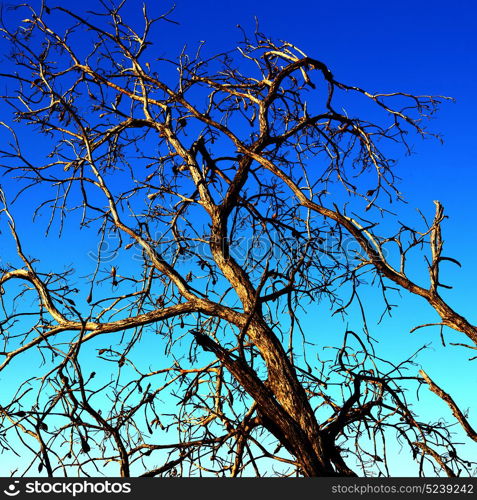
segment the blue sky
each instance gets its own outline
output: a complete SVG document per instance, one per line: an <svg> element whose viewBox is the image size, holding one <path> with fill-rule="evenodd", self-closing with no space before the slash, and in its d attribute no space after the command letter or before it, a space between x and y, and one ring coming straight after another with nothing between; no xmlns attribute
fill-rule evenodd
<svg viewBox="0 0 477 500"><path fill-rule="evenodd" d="M186 42L192 51L203 39L207 42L205 49L209 54L232 48L241 37L237 24L251 33L258 17L261 31L272 37L288 40L310 55L327 63L338 80L374 91L400 91L418 94L439 94L456 98L456 103L446 103L429 125L432 131L442 134L445 142L413 140L415 155L398 157L397 173L403 179L400 188L408 204L400 207L402 218L411 223L418 221L417 207L427 214L433 214L433 200L441 200L449 217L443 228L447 254L463 263L462 269L449 266L444 272L445 281L455 287L444 295L460 313L476 323L474 284L477 274L475 266L477 235L477 227L475 223L477 167L475 158L477 101L475 94L477 73L477 6L471 1L447 2L437 1L365 2L346 1L336 2L289 2L272 0L231 2L178 0L172 18L180 22L179 26L165 25L163 35L164 49L158 44L158 55L177 53ZM380 340L380 354L398 359L408 356L424 343L432 342L432 346L419 357L426 370L465 407L476 403L468 398L477 382L474 366L465 363L470 353L454 348L441 348L438 331L427 329L409 336L409 330L418 324L435 321L436 315L422 300L404 295L399 312L372 331ZM28 240L30 253L49 265L58 258L49 251L55 237L42 238L38 235ZM432 395L423 395L423 403L433 417L450 416L449 410ZM318 316L331 333L339 325L326 319L327 311L317 308L304 323L312 328ZM26 233L31 222L27 205L16 204L13 210ZM84 255L93 243L84 239L75 243ZM66 233L62 248L67 249L75 237L74 230ZM99 2L88 0L81 3L81 10L93 9ZM73 263L76 257L65 254L62 259L66 265ZM136 2L131 2L130 17L137 17ZM78 2L65 1L63 6L76 10ZM31 149L40 147L34 136L29 138ZM1 180L7 191L11 181ZM412 472L409 468L402 468L402 475ZM8 59L4 58L1 63L8 67ZM475 410L471 415L477 425ZM379 313L371 307L371 315ZM7 136L0 134L1 141Z"/></svg>

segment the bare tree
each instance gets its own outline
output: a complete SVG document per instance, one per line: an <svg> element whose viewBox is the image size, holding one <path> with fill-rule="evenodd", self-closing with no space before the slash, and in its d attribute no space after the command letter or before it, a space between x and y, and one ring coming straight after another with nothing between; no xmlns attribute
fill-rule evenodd
<svg viewBox="0 0 477 500"><path fill-rule="evenodd" d="M14 241L17 262L2 262L1 370L7 377L16 361L36 367L2 396L0 443L4 451L15 449L27 464L18 474L79 475L288 475L323 476L388 475L389 440L396 439L409 449L409 459L420 463L420 473L471 474L474 463L460 457L452 428L459 424L470 440L477 439L468 417L449 394L417 367L414 355L397 363L379 357L367 319L367 292L380 289L386 315L393 309L390 297L401 289L421 297L441 317L437 325L461 332L469 349L477 349L477 328L452 309L440 294L442 262L459 263L444 254L441 227L446 215L437 201L434 219L414 229L402 223L392 235L385 235L389 201L401 200L386 147L398 144L408 150L408 137L428 135L423 124L445 98L401 93L375 93L337 81L328 66L287 42L271 40L258 31L231 51L203 57L204 48L169 61L153 44L156 26L171 21L169 12L153 19L144 6L141 28L127 23L120 6L82 16L63 7L21 8L25 19L14 30L5 22L1 31L13 48L9 56L17 71L1 74L9 89L3 99L13 108L14 123L4 122L13 140L2 149L4 178L16 180L2 196L2 224L8 223L11 232L2 234L4 248ZM79 269L49 269L33 257L35 248L14 216L21 200L38 201L33 217L49 213L46 233L76 230L77 239L94 238L96 253L75 255L75 243L68 242ZM323 350L319 323L312 332L307 321L318 303L345 318L350 310L357 326L334 334L335 344ZM436 393L455 421L422 422L408 390L420 388ZM413 256L427 256L428 283L421 283L410 276ZM32 153L22 137L26 132L42 135L46 152Z"/></svg>

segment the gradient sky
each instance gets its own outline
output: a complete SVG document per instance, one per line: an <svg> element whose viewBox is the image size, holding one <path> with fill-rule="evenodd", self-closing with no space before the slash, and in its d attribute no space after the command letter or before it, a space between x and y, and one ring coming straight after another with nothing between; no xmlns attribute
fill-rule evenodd
<svg viewBox="0 0 477 500"><path fill-rule="evenodd" d="M477 144L476 122L477 110L477 4L467 0L456 2L433 1L361 2L346 0L338 2L324 1L293 2L280 0L202 1L177 0L175 13L170 17L180 22L179 26L165 26L163 37L164 50L159 46L157 55L177 53L186 42L192 50L201 40L206 40L208 53L231 49L241 36L237 23L250 33L254 30L255 16L259 19L261 31L272 37L290 41L309 55L328 64L338 80L374 91L400 91L418 94L438 94L455 98L457 102L444 104L429 126L432 131L442 134L445 142L413 140L415 155L398 157L397 174L403 179L400 185L408 204L401 207L402 219L411 223L418 220L416 207L431 215L434 209L433 200L440 200L450 218L443 225L446 254L457 259L463 264L462 269L450 265L443 271L444 281L455 287L444 295L459 312L475 323L477 319L475 300L477 226L475 222L477 174L474 150ZM464 407L475 405L469 417L477 426L475 362L467 363L469 352L456 347L444 349L440 344L438 330L427 329L410 336L409 330L420 323L436 321L436 315L422 300L404 296L399 313L373 330L374 336L380 339L380 354L398 359L406 357L425 343L432 342L432 346L418 358L426 371ZM40 257L47 264L55 259L48 250L52 240L38 239L26 241L31 245L29 253ZM423 395L423 404L428 404L433 416L451 418L449 410L432 395ZM31 221L29 212L16 205L13 211L25 228ZM95 8L99 2L88 0L80 2L82 11ZM79 3L68 0L61 5L75 10ZM413 472L404 465L401 470L402 476ZM64 242L65 248L70 244L74 235L70 234ZM453 340L465 342L465 337L454 335ZM10 181L0 180L8 192ZM139 13L130 7L130 14L133 18ZM39 147L38 143L31 137L31 147ZM3 57L2 64L8 67L8 59ZM0 133L0 141L7 137ZM310 318L310 328L315 320Z"/></svg>

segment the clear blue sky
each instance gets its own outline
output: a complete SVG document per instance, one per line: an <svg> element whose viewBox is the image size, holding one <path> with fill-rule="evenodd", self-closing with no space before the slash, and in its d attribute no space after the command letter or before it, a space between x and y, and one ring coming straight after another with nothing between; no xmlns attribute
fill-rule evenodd
<svg viewBox="0 0 477 500"><path fill-rule="evenodd" d="M239 24L249 33L255 28L254 16L258 17L261 31L273 37L289 40L310 55L327 63L338 80L374 91L400 91L418 94L439 94L454 97L457 102L443 105L438 115L429 125L432 130L441 134L445 142L443 146L436 141L413 141L415 156L399 158L398 173L403 179L400 187L409 205L403 206L403 218L411 222L418 220L415 207L429 214L433 213L433 200L441 200L450 218L444 225L447 254L461 261L463 268L449 267L444 282L450 282L455 288L445 295L460 312L476 323L475 298L477 226L474 222L476 207L477 166L474 151L477 141L475 118L477 114L477 4L468 0L453 2L436 1L360 2L346 0L337 2L323 1L293 2L280 0L202 1L176 0L177 8L171 17L180 22L179 26L164 26L163 48L158 44L158 55L177 53L186 42L192 50L202 39L207 41L206 50L211 53L232 48L242 35L235 25ZM437 317L423 301L404 297L400 312L372 332L381 340L381 353L398 359L407 356L424 343L433 341L432 348L419 358L427 371L465 406L475 405L470 419L477 425L475 389L477 382L475 367L465 363L470 354L456 348L441 348L437 330L426 330L409 336L409 329L423 322L433 322ZM29 253L49 262L56 260L49 250L52 240L30 239ZM451 417L447 408L431 395L423 399L430 407L436 403L431 415ZM96 7L98 2L87 0L80 3L68 0L61 4L69 8L86 10ZM25 225L30 224L30 214L18 204L13 211ZM63 243L68 248L75 235L71 234ZM135 2L131 2L130 16L136 16ZM32 136L31 147L40 147ZM8 59L3 59L2 64L8 67ZM402 475L412 471L402 468ZM9 181L2 182L8 190ZM310 318L310 328L315 320Z"/></svg>

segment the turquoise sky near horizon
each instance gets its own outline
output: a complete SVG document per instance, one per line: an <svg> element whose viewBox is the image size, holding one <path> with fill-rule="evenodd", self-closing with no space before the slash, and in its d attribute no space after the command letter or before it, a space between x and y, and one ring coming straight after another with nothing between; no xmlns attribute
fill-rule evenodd
<svg viewBox="0 0 477 500"><path fill-rule="evenodd" d="M418 222L417 207L430 216L434 212L433 199L442 202L449 217L443 226L446 254L462 262L462 269L450 265L443 270L444 281L455 287L443 294L458 311L476 324L475 296L477 227L475 223L477 172L474 151L477 141L477 129L474 118L477 114L476 84L477 72L477 5L470 1L453 2L431 1L371 2L361 3L348 0L340 2L292 2L281 0L204 1L178 0L172 18L180 22L179 26L166 26L164 36L168 47L163 52L177 53L186 42L192 49L203 40L207 41L206 50L210 53L232 48L241 37L237 23L248 32L253 32L255 15L259 19L261 31L274 38L289 40L308 54L327 63L338 80L374 91L398 91L449 96L456 99L456 103L445 103L429 125L430 130L443 134L444 146L433 140L413 140L414 156L400 156L396 172L402 179L400 187L408 204L399 207L401 219ZM477 425L475 362L466 362L473 352L456 347L441 347L438 329L424 329L411 335L408 330L419 324L436 321L436 315L422 300L405 295L393 318L386 318L380 326L374 324L372 332L379 341L379 355L397 360L406 358L425 343L433 344L418 359L427 372L466 408L471 406L470 419ZM58 259L50 250L55 241L53 235L48 238L26 237L29 252L47 266ZM452 418L447 407L431 394L421 392L421 404L432 416ZM332 332L339 327L337 320L329 320L317 306L304 321L305 327L315 328L319 317L323 329ZM32 214L16 203L12 208L23 233L28 234ZM98 1L86 0L79 5L68 0L62 6L84 11L98 7ZM394 470L406 475L416 469L396 462ZM87 240L76 245L82 251L93 250ZM77 257L62 255L65 264L74 263ZM465 342L463 335L448 335L452 341ZM28 149L41 148L33 135ZM73 234L68 234L63 242L64 248L71 244ZM371 315L377 317L382 310L371 305ZM1 239L6 237L4 222L0 221ZM8 194L9 180L0 179ZM2 57L1 64L8 67L8 58ZM15 369L21 372L25 367L19 362ZM0 141L7 137L0 133ZM131 10L131 17L138 14Z"/></svg>

